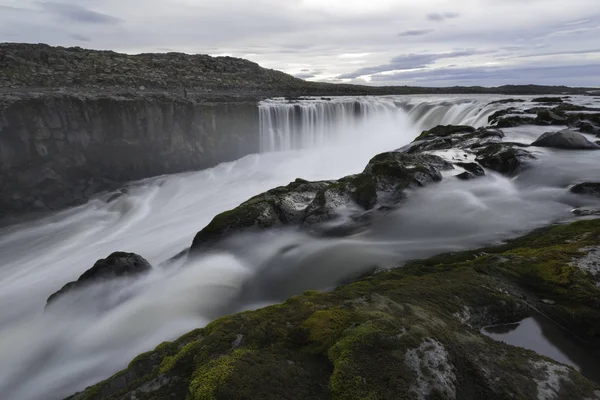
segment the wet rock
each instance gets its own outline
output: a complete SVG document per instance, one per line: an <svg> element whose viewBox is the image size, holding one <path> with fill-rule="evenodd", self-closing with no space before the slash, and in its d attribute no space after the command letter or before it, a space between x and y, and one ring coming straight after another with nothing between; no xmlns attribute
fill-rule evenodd
<svg viewBox="0 0 600 400"><path fill-rule="evenodd" d="M593 196L600 197L600 182L584 182L575 185L569 189L572 193Z"/></svg>
<svg viewBox="0 0 600 400"><path fill-rule="evenodd" d="M49 297L46 304L49 305L60 297L74 290L78 290L95 283L121 278L134 277L150 272L152 268L148 261L136 254L132 253L116 252L107 257L96 262L93 267L80 276L78 280L73 282L68 283L61 289Z"/></svg>
<svg viewBox="0 0 600 400"><path fill-rule="evenodd" d="M536 125L536 119L531 117L525 117L516 115L516 116L500 117L495 125L498 128L507 128L520 126L525 125Z"/></svg>
<svg viewBox="0 0 600 400"><path fill-rule="evenodd" d="M440 126L429 131L426 131L412 143L399 150L400 151L412 154L428 151L435 151L453 149L472 149L484 146L489 143L495 143L500 141L504 136L501 130L485 128L473 129L466 129L462 126Z"/></svg>
<svg viewBox="0 0 600 400"><path fill-rule="evenodd" d="M523 149L522 145L514 143L495 143L484 147L476 151L476 161L483 166L505 175L513 176L527 166L528 162L536 158L531 153Z"/></svg>
<svg viewBox="0 0 600 400"><path fill-rule="evenodd" d="M442 179L441 171L453 169L452 165L440 157L424 154L415 155L398 152L388 152L377 155L373 158L362 173L342 178L336 181L309 182L302 180L297 180L285 187L280 187L254 197L236 208L216 216L194 239L191 250L195 251L215 245L218 241L237 233L288 226L294 226L313 229L316 225L325 223L336 218L341 207L357 208L353 218L357 219L366 211L378 206L398 202L403 198L405 190L424 186ZM344 225L343 232L353 232L362 222L356 221L357 226Z"/></svg>
<svg viewBox="0 0 600 400"><path fill-rule="evenodd" d="M546 125L563 125L567 124L568 119L566 116L558 114L556 112L549 110L542 110L537 112L537 116L536 121L537 124Z"/></svg>
<svg viewBox="0 0 600 400"><path fill-rule="evenodd" d="M475 132L476 129L470 126L462 125L439 125L439 126L423 132L420 136L416 138L416 141L421 140L427 139L433 137L444 137L452 135L459 133L470 133Z"/></svg>
<svg viewBox="0 0 600 400"><path fill-rule="evenodd" d="M541 98L536 98L532 100L532 102L539 103L563 103L564 100L562 98L558 97L539 97Z"/></svg>
<svg viewBox="0 0 600 400"><path fill-rule="evenodd" d="M521 103L527 101L522 99L516 99L510 98L508 99L503 99L490 102L488 105L499 104L517 103Z"/></svg>
<svg viewBox="0 0 600 400"><path fill-rule="evenodd" d="M485 176L485 171L478 163L472 162L466 163L468 162L460 162L454 164L464 169L468 172L469 172L473 175L478 177L483 176Z"/></svg>
<svg viewBox="0 0 600 400"><path fill-rule="evenodd" d="M590 216L600 215L600 208L585 207L582 207L574 209L572 211L573 214L579 217L583 217Z"/></svg>
<svg viewBox="0 0 600 400"><path fill-rule="evenodd" d="M456 175L456 179L457 178L461 180L471 180L476 178L477 177L473 174L467 171L463 172L463 173Z"/></svg>
<svg viewBox="0 0 600 400"><path fill-rule="evenodd" d="M540 136L532 145L532 146L556 148L563 149L586 150L596 150L600 149L600 146L590 141L581 134L571 130L566 129L558 132L547 132Z"/></svg>

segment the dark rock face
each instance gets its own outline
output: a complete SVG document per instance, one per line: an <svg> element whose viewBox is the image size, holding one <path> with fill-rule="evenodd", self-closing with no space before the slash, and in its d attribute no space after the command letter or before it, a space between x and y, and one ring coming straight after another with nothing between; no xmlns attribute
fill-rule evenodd
<svg viewBox="0 0 600 400"><path fill-rule="evenodd" d="M466 128L461 126L440 126L429 131L426 131L411 144L399 150L411 154L415 154L427 151L436 151L452 149L471 149L484 146L490 143L495 143L500 141L505 135L499 130L495 129L481 128L477 129L470 127Z"/></svg>
<svg viewBox="0 0 600 400"><path fill-rule="evenodd" d="M80 289L92 284L104 281L120 278L124 278L138 276L150 272L152 268L148 261L136 254L130 253L117 252L104 259L97 261L92 268L87 271L76 281L67 284L57 292L51 295L46 302L48 306L55 301L61 296L71 291Z"/></svg>
<svg viewBox="0 0 600 400"><path fill-rule="evenodd" d="M584 182L574 185L570 190L572 193L600 197L600 182Z"/></svg>
<svg viewBox="0 0 600 400"><path fill-rule="evenodd" d="M0 99L0 218L7 215L33 211L54 210L82 203L95 193L115 188L125 182L168 173L174 173L205 168L258 151L259 142L258 111L256 102L210 103L166 95L135 95L127 97L116 95L41 95L30 94Z"/></svg>
<svg viewBox="0 0 600 400"><path fill-rule="evenodd" d="M335 210L341 206L350 205L358 206L363 211L358 211L357 218L365 211L373 209L377 205L392 204L402 199L404 190L424 186L442 179L440 170L453 169L452 165L439 157L431 155L413 155L396 152L387 152L374 157L361 174L349 176L336 181L307 182L299 179L285 187L276 188L253 198L230 211L217 215L212 222L195 236L192 246L192 251L199 251L234 233L293 225L311 229L321 223L329 221L336 217Z"/></svg>
<svg viewBox="0 0 600 400"><path fill-rule="evenodd" d="M600 149L600 146L587 140L584 136L577 132L569 130L564 130L557 132L548 132L539 137L532 145L532 146L557 148L562 149L595 150Z"/></svg>
<svg viewBox="0 0 600 400"><path fill-rule="evenodd" d="M549 110L542 110L537 112L537 123L543 125L547 124L548 125L564 125L567 123L568 119L566 116L558 114L553 111Z"/></svg>
<svg viewBox="0 0 600 400"><path fill-rule="evenodd" d="M475 131L474 127L463 125L441 125L423 132L416 140L423 140L432 137L445 137L459 133L471 133Z"/></svg>
<svg viewBox="0 0 600 400"><path fill-rule="evenodd" d="M485 176L485 171L478 163L472 162L468 163L464 162L459 162L454 164L464 169L471 174L476 177Z"/></svg>
<svg viewBox="0 0 600 400"><path fill-rule="evenodd" d="M559 97L539 97L541 98L536 98L532 100L532 102L541 103L563 103L563 99Z"/></svg>
<svg viewBox="0 0 600 400"><path fill-rule="evenodd" d="M476 161L483 166L491 169L502 174L512 176L521 171L527 164L531 160L536 158L517 144L501 143L495 143L476 151Z"/></svg>

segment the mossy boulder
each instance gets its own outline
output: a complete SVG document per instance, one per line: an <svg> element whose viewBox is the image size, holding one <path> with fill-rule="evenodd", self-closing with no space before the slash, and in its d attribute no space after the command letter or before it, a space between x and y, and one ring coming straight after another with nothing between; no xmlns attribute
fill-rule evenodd
<svg viewBox="0 0 600 400"><path fill-rule="evenodd" d="M387 399L530 399L548 396L554 399L597 399L600 387L572 369L531 351L497 342L479 333L482 326L518 321L528 316L541 313L590 343L590 351L598 351L600 340L600 292L598 276L585 268L589 255L600 248L600 220L589 220L540 230L500 246L437 256L430 259L411 262L401 268L371 275L327 293L309 291L278 305L225 317L138 357L124 371L74 396L69 400L164 399L338 399L342 400Z"/></svg>
<svg viewBox="0 0 600 400"><path fill-rule="evenodd" d="M345 177L335 181L308 182L300 179L284 187L280 187L254 197L234 209L218 215L201 231L195 237L192 246L192 251L198 251L212 245L232 235L253 230L260 230L288 226L317 229L317 225L337 218L336 209L345 206L354 206L358 208L356 219L365 211L373 209L378 204L396 203L403 198L403 193L406 189L420 187L442 180L441 170L453 168L451 164L436 156L430 155L413 155L396 152L381 153L372 159L362 173Z"/></svg>
<svg viewBox="0 0 600 400"><path fill-rule="evenodd" d="M77 281L68 283L57 292L51 295L46 302L48 306L62 296L74 290L79 290L87 286L101 282L122 278L136 277L147 273L151 271L152 267L147 260L136 254L132 253L116 252L107 257L96 262L94 266L81 275Z"/></svg>

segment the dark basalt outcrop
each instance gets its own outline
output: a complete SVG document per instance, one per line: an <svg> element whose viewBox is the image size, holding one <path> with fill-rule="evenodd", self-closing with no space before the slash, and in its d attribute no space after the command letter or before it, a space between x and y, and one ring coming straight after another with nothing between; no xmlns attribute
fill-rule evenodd
<svg viewBox="0 0 600 400"><path fill-rule="evenodd" d="M136 277L147 273L152 270L152 266L142 257L133 253L116 252L107 257L96 262L93 267L80 276L78 280L73 282L68 283L61 289L49 297L47 301L47 306L49 306L60 297L72 291L82 289L90 285L101 282L121 278Z"/></svg>
<svg viewBox="0 0 600 400"><path fill-rule="evenodd" d="M409 154L454 149L461 149L467 153L475 156L475 161L482 166L503 174L512 176L521 171L535 157L524 148L528 146L517 143L505 143L500 140L505 136L500 130L487 128L469 129L463 127L441 126L425 132L414 142L400 150ZM482 175L478 170L478 174L462 175L461 178L471 178ZM456 165L463 167L463 163L457 161ZM473 171L468 170L471 174Z"/></svg>
<svg viewBox="0 0 600 400"><path fill-rule="evenodd" d="M570 189L571 193L600 197L600 182L585 182L574 185Z"/></svg>
<svg viewBox="0 0 600 400"><path fill-rule="evenodd" d="M588 140L581 134L577 132L569 130L563 130L556 132L547 132L540 136L531 146L543 147L547 147L563 149L586 150L600 150L600 146Z"/></svg>
<svg viewBox="0 0 600 400"><path fill-rule="evenodd" d="M505 135L499 130L495 129L481 128L477 129L465 126L439 126L428 131L423 132L415 141L401 150L410 154L420 153L427 151L435 151L453 149L462 149L464 150L482 147L490 143L495 143L500 141Z"/></svg>
<svg viewBox="0 0 600 400"><path fill-rule="evenodd" d="M592 353L600 342L600 300L599 276L590 259L600 248L600 219L543 229L500 246L459 253L447 254L409 263L401 268L371 275L327 293L309 291L278 305L221 318L170 343L165 343L133 360L125 370L69 399L77 400L226 399L334 399L338 400L455 399L600 399L600 388L573 369L531 351L497 342L479 333L483 326L517 321L540 312L573 334L588 341Z"/></svg>
<svg viewBox="0 0 600 400"><path fill-rule="evenodd" d="M532 102L541 103L563 103L564 100L562 98L558 97L539 97L541 98L536 98L532 100Z"/></svg>
<svg viewBox="0 0 600 400"><path fill-rule="evenodd" d="M512 176L520 172L527 166L528 162L536 158L532 154L522 147L528 147L518 143L493 143L476 151L476 161L483 166L505 175Z"/></svg>
<svg viewBox="0 0 600 400"><path fill-rule="evenodd" d="M276 188L251 199L232 210L218 215L201 231L195 237L192 246L192 251L198 251L232 234L252 230L294 225L305 228L318 229L318 225L336 218L336 209L343 206L359 206L355 218L379 205L393 204L402 199L404 190L423 186L442 179L440 171L453 168L451 164L434 155L413 155L396 152L387 152L374 157L361 174L345 177L336 181L309 182L299 179L285 187Z"/></svg>

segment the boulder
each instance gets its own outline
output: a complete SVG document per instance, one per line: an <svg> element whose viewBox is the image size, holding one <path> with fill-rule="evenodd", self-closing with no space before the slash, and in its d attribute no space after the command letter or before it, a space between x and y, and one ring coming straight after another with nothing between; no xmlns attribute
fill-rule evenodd
<svg viewBox="0 0 600 400"><path fill-rule="evenodd" d="M570 190L572 193L600 197L600 182L584 182L574 185Z"/></svg>
<svg viewBox="0 0 600 400"><path fill-rule="evenodd" d="M399 151L412 154L419 153L426 151L433 151L446 150L454 148L463 150L481 147L491 143L499 142L504 136L502 131L495 129L483 128L475 129L473 128L465 130L463 126L440 126L429 131L423 132L414 142L403 148Z"/></svg>
<svg viewBox="0 0 600 400"><path fill-rule="evenodd" d="M497 120L496 127L499 128L507 128L520 126L525 125L532 125L536 124L536 119L531 117L527 117L516 115L511 116L502 117Z"/></svg>
<svg viewBox="0 0 600 400"><path fill-rule="evenodd" d="M473 133L476 129L470 126L462 125L440 125L424 132L415 140L422 140L427 139L433 137L445 137L459 133Z"/></svg>
<svg viewBox="0 0 600 400"><path fill-rule="evenodd" d="M337 215L336 210L344 206L358 207L356 218L377 205L396 203L402 199L406 189L421 187L442 180L441 170L453 169L452 165L440 157L426 154L408 154L400 152L388 152L377 155L373 158L362 173L345 177L335 181L310 182L299 179L287 186L274 189L254 197L234 209L218 215L203 229L195 237L191 248L192 252L212 246L221 240L234 234L256 230L261 230L286 226L294 226L313 229L316 225L335 219Z"/></svg>
<svg viewBox="0 0 600 400"><path fill-rule="evenodd" d="M595 150L600 149L600 146L590 141L581 134L571 130L566 129L556 132L547 132L540 136L531 146L543 147L547 147L563 149L586 150Z"/></svg>
<svg viewBox="0 0 600 400"><path fill-rule="evenodd" d="M536 123L543 125L563 125L567 124L568 120L567 116L562 115L550 110L542 110L537 112Z"/></svg>
<svg viewBox="0 0 600 400"><path fill-rule="evenodd" d="M131 253L117 252L104 259L98 260L93 267L80 276L78 280L73 282L68 283L61 289L49 297L47 301L48 306L62 296L72 291L81 289L85 287L99 282L122 278L135 277L150 272L152 267L147 260L137 254Z"/></svg>
<svg viewBox="0 0 600 400"><path fill-rule="evenodd" d="M532 100L532 102L539 103L563 103L563 99L559 97L539 97L541 98L536 98Z"/></svg>
<svg viewBox="0 0 600 400"><path fill-rule="evenodd" d="M536 158L531 153L521 148L522 145L515 143L494 143L480 149L476 152L476 161L483 166L505 175L512 176L521 171L527 164L531 160Z"/></svg>
<svg viewBox="0 0 600 400"><path fill-rule="evenodd" d="M473 176L476 177L485 176L485 171L478 163L472 162L460 162L454 164L464 169Z"/></svg>

